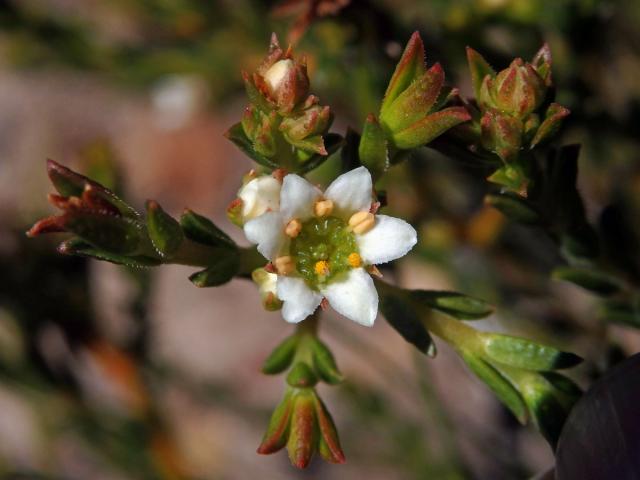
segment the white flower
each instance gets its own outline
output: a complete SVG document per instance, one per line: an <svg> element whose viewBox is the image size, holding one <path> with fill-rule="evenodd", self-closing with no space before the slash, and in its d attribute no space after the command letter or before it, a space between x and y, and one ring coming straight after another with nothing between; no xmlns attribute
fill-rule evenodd
<svg viewBox="0 0 640 480"><path fill-rule="evenodd" d="M401 219L371 213L372 201L372 180L369 171L362 166L338 177L323 193L303 178L294 174L285 175L280 193L279 211L271 211L249 221L243 227L248 240L257 244L258 251L273 263L277 273L277 295L283 302L283 316L286 321L296 324L311 315L325 298L334 309L351 320L366 326L373 325L378 309L378 296L372 279L367 270L371 266L400 258L410 251L417 241L417 234L413 227Z"/></svg>
<svg viewBox="0 0 640 480"><path fill-rule="evenodd" d="M245 222L261 215L268 211L277 211L279 208L281 184L277 179L270 175L264 175L253 179L240 189L238 196L242 201L242 205L241 214L243 222Z"/></svg>

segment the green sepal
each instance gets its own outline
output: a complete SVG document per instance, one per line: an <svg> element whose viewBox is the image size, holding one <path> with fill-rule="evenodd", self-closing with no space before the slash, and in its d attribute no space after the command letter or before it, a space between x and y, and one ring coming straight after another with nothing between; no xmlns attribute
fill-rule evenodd
<svg viewBox="0 0 640 480"><path fill-rule="evenodd" d="M58 251L63 254L86 257L121 265L138 268L143 268L160 265L163 262L159 259L142 255L127 256L111 253L95 247L81 239L77 238L73 238L64 242L58 247Z"/></svg>
<svg viewBox="0 0 640 480"><path fill-rule="evenodd" d="M406 341L414 345L419 351L433 357L436 353L435 346L429 333L421 320L419 315L407 296L400 293L390 292L379 292L380 296L380 310L387 321Z"/></svg>
<svg viewBox="0 0 640 480"><path fill-rule="evenodd" d="M319 378L328 384L335 385L340 383L345 379L338 368L333 355L329 348L317 338L313 338L310 343L310 346L312 354L313 366Z"/></svg>
<svg viewBox="0 0 640 480"><path fill-rule="evenodd" d="M526 194L527 189L529 182L527 168L521 161L514 161L514 162L504 165L494 172L494 173L486 179L493 183L506 187L510 190L520 195Z"/></svg>
<svg viewBox="0 0 640 480"><path fill-rule="evenodd" d="M318 379L312 368L305 362L301 361L297 361L293 366L286 378L287 384L292 387L301 388L314 387L317 383Z"/></svg>
<svg viewBox="0 0 640 480"><path fill-rule="evenodd" d="M485 204L489 205L495 208L511 220L527 224L535 224L539 223L541 219L539 214L536 210L534 206L529 203L526 199L512 192L505 192L497 194L490 194L485 196Z"/></svg>
<svg viewBox="0 0 640 480"><path fill-rule="evenodd" d="M239 254L237 250L230 250L227 252L222 253L220 257L216 258L214 263L209 267L193 274L188 278L195 286L201 288L219 286L228 282L239 272Z"/></svg>
<svg viewBox="0 0 640 480"><path fill-rule="evenodd" d="M444 72L440 64L436 63L427 71L408 86L393 102L380 116L380 121L388 131L397 132L404 130L425 117L425 115L431 112L433 106L437 100L444 82Z"/></svg>
<svg viewBox="0 0 640 480"><path fill-rule="evenodd" d="M319 435L314 402L316 395L312 389L301 389L296 392L292 417L290 423L289 436L286 445L289 458L292 464L298 468L303 469L307 467L310 462L312 457L316 450Z"/></svg>
<svg viewBox="0 0 640 480"><path fill-rule="evenodd" d="M397 148L406 150L415 148L427 144L453 127L461 123L471 120L471 116L464 107L450 107L443 110L432 113L417 121L403 130L391 132L391 136L393 143Z"/></svg>
<svg viewBox="0 0 640 480"><path fill-rule="evenodd" d="M484 352L488 358L492 361L520 369L536 371L548 371L573 367L582 362L582 358L572 353L562 351L552 347L534 342L521 338L506 335L491 333L479 333Z"/></svg>
<svg viewBox="0 0 640 480"><path fill-rule="evenodd" d="M482 358L475 355L473 353L461 350L460 354L463 360L476 376L486 384L491 389L504 405L508 407L521 424L525 424L528 417L527 407L521 394L503 374L493 366Z"/></svg>
<svg viewBox="0 0 640 480"><path fill-rule="evenodd" d="M271 170L279 168L279 165L274 161L262 155L256 151L252 142L246 135L240 122L238 122L231 127L224 135L230 140L248 156L257 163Z"/></svg>
<svg viewBox="0 0 640 480"><path fill-rule="evenodd" d="M296 173L301 174L305 174L313 170L318 167L323 163L342 146L344 141L341 135L334 133L329 133L323 136L324 147L327 154L324 155L316 153L311 155L296 169Z"/></svg>
<svg viewBox="0 0 640 480"><path fill-rule="evenodd" d="M393 75L389 82L381 107L381 114L384 114L397 97L425 72L426 69L424 45L417 30L412 35L406 46L402 56L397 65Z"/></svg>
<svg viewBox="0 0 640 480"><path fill-rule="evenodd" d="M530 148L534 148L540 144L546 142L554 136L560 128L565 117L566 117L571 113L568 109L556 103L552 103L547 109L544 120L538 128L534 137L531 141Z"/></svg>
<svg viewBox="0 0 640 480"><path fill-rule="evenodd" d="M482 300L456 292L442 291L415 290L410 292L411 300L452 316L462 320L472 320L484 318L493 313L494 309L493 306Z"/></svg>
<svg viewBox="0 0 640 480"><path fill-rule="evenodd" d="M598 270L591 268L565 267L557 267L552 273L552 278L556 280L564 280L572 283L598 295L607 296L612 295L621 291L623 286L618 279Z"/></svg>
<svg viewBox="0 0 640 480"><path fill-rule="evenodd" d="M290 420L292 416L294 404L293 394L291 390L287 389L283 399L278 405L271 416L267 430L260 445L256 452L260 454L269 454L274 453L281 449L286 445L289 434Z"/></svg>
<svg viewBox="0 0 640 480"><path fill-rule="evenodd" d="M280 373L287 369L291 364L297 349L299 342L299 337L296 335L292 335L287 338L277 346L275 348L270 354L264 362L261 370L265 374L269 374L271 375Z"/></svg>
<svg viewBox="0 0 640 480"><path fill-rule="evenodd" d="M475 98L479 100L481 87L486 76L488 75L492 78L496 77L496 73L486 60L478 52L468 46L466 49L468 64L471 75Z"/></svg>
<svg viewBox="0 0 640 480"><path fill-rule="evenodd" d="M164 211L158 203L150 200L146 203L147 211L147 228L149 236L153 245L162 256L169 258L177 251L184 239L184 234L179 223Z"/></svg>
<svg viewBox="0 0 640 480"><path fill-rule="evenodd" d="M187 238L195 242L211 246L225 247L235 250L237 247L234 241L224 232L220 229L211 221L205 217L187 209L183 213L180 219L180 224Z"/></svg>
<svg viewBox="0 0 640 480"><path fill-rule="evenodd" d="M360 163L366 167L370 171L374 181L381 177L386 172L389 167L389 157L385 133L374 115L368 115L364 125L358 148L358 156Z"/></svg>

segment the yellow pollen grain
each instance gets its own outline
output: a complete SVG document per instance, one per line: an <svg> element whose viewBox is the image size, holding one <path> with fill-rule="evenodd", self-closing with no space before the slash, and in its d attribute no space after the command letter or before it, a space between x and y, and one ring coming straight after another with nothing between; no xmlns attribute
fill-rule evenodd
<svg viewBox="0 0 640 480"><path fill-rule="evenodd" d="M325 276L329 274L329 266L328 262L324 260L319 260L321 261L316 262L314 267L315 273L319 276Z"/></svg>
<svg viewBox="0 0 640 480"><path fill-rule="evenodd" d="M353 268L357 268L361 266L362 264L362 260L359 254L355 252L352 252L348 257L348 264Z"/></svg>

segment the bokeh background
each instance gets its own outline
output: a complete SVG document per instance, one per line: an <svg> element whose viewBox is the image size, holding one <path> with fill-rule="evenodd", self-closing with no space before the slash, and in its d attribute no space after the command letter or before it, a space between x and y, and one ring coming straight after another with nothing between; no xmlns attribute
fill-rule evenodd
<svg viewBox="0 0 640 480"><path fill-rule="evenodd" d="M336 112L335 132L360 128L367 113L377 111L384 88L411 32L419 29L424 39L429 63L442 62L449 82L471 93L464 48L470 44L500 70L516 56L531 57L545 40L552 48L558 101L573 112L557 143L582 143L579 185L594 223L606 210L637 235L640 194L640 3L632 0L350 0L0 0L0 476L15 479L288 479L292 478L389 479L519 479L543 472L554 464L551 449L531 427L521 427L444 344L433 361L412 350L381 318L370 331L330 314L320 330L348 379L343 386L321 390L337 422L348 464L336 467L317 461L305 472L293 470L284 453L266 457L254 454L272 409L281 396L283 379L259 374L261 361L291 329L277 313L263 312L255 286L240 279L218 289L196 289L187 279L191 269L176 266L140 271L60 255L54 250L61 238L26 239L24 233L35 220L49 214L45 158L51 158L97 179L140 208L148 197L156 200L175 215L187 206L208 216L242 243L242 234L223 215L251 164L221 134L241 117L244 100L240 71L254 69L265 52L272 31L297 43L296 51L307 54L314 92ZM410 220L420 229L420 245L388 275L409 288L456 289L494 302L498 312L476 326L547 341L589 359L573 376L585 388L615 360L640 349L640 336L631 328L603 324L594 312L594 298L572 286L549 281L549 272L560 260L553 244L542 232L508 224L500 214L483 206L485 168L424 149L390 173L385 181L391 212ZM634 279L640 275L640 259L628 255L616 260ZM340 166L336 156L314 173L316 181L327 181Z"/></svg>

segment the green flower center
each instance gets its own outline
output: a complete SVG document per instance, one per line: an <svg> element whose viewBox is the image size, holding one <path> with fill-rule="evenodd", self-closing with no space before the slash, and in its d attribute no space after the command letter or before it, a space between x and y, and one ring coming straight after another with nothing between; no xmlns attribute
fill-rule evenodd
<svg viewBox="0 0 640 480"><path fill-rule="evenodd" d="M316 289L323 284L354 267L360 266L361 261L358 252L355 236L347 227L346 222L336 217L330 217L313 218L303 223L300 233L291 240L290 253L295 263L297 271L310 287Z"/></svg>

